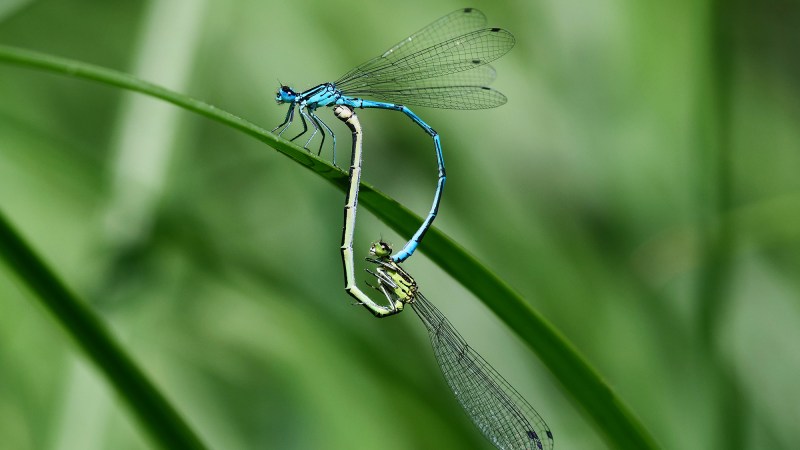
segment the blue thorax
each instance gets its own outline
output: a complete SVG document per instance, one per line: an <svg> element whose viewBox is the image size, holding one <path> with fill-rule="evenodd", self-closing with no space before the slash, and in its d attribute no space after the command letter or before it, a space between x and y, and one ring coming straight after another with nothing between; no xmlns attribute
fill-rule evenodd
<svg viewBox="0 0 800 450"><path fill-rule="evenodd" d="M298 94L288 86L281 86L276 95L276 100L278 104L286 103L297 104L313 110L319 107L324 107L339 104L345 104L350 106L357 107L353 99L343 96L333 83L323 83Z"/></svg>

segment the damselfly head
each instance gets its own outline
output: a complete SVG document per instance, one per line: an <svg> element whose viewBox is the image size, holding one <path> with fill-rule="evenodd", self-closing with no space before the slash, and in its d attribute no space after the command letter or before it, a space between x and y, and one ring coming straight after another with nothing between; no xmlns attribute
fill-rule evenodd
<svg viewBox="0 0 800 450"><path fill-rule="evenodd" d="M295 101L297 95L289 86L282 85L277 92L276 97L276 102L279 104L287 103L291 103Z"/></svg>
<svg viewBox="0 0 800 450"><path fill-rule="evenodd" d="M371 244L370 250L370 254L378 258L383 258L389 256L392 252L392 248L390 244L384 241L380 240Z"/></svg>

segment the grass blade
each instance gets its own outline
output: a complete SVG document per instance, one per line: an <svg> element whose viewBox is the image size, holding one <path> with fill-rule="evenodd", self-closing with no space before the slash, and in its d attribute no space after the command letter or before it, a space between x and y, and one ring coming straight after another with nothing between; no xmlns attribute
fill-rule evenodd
<svg viewBox="0 0 800 450"><path fill-rule="evenodd" d="M639 421L564 336L528 305L521 296L479 262L468 252L439 230L432 228L426 235L424 253L479 298L503 320L540 358L604 437L609 446L616 449L647 449L658 448L650 434ZM348 188L348 178L346 173L303 149L245 120L202 102L113 70L71 60L6 46L0 46L0 61L52 71L123 88L161 99L243 132L263 142L326 179L343 191ZM362 181L360 203L402 236L411 236L423 220L400 204Z"/></svg>
<svg viewBox="0 0 800 450"><path fill-rule="evenodd" d="M0 211L0 255L6 262L8 267L35 293L34 297L51 313L89 358L100 370L119 395L128 405L145 430L149 433L154 443L165 449L183 448L188 449L206 448L177 412L115 340L100 318L71 292L35 253L14 229Z"/></svg>

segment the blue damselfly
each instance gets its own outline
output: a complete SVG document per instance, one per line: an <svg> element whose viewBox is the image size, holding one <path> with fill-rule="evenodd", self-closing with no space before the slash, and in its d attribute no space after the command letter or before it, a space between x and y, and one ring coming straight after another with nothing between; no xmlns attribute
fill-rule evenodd
<svg viewBox="0 0 800 450"><path fill-rule="evenodd" d="M431 209L420 227L401 250L390 258L396 262L402 262L411 256L433 222L438 212L446 175L439 134L405 105L453 109L479 109L496 107L506 103L506 96L486 86L495 79L495 70L487 64L502 56L513 47L515 40L511 33L500 28L486 28L486 16L475 8L464 8L444 16L396 44L380 55L354 68L334 82L323 83L303 92L297 92L288 86L280 86L275 98L279 104L288 103L289 107L284 122L274 129L281 136L293 121L295 110L299 111L303 130L290 140L297 139L308 131L307 120L315 129L305 144L306 149L317 133L321 133L320 152L327 132L333 136L333 161L335 165L335 134L316 114L316 109L327 106L344 105L354 108L377 108L402 112L432 137L438 163L438 182Z"/></svg>

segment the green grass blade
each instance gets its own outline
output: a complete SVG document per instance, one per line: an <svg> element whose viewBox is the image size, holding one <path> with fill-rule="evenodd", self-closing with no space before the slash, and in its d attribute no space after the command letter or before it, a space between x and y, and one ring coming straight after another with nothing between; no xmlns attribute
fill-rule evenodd
<svg viewBox="0 0 800 450"><path fill-rule="evenodd" d="M70 291L24 241L0 211L0 255L6 262L8 267L35 293L35 297L51 313L78 345L102 372L120 396L128 405L143 427L150 435L154 443L165 449L201 449L205 447L196 435L116 341L99 317Z"/></svg>
<svg viewBox="0 0 800 450"><path fill-rule="evenodd" d="M426 233L424 253L485 303L539 356L567 392L591 420L612 449L647 449L658 448L649 433L627 407L569 342L527 304L517 293L446 235L435 228ZM164 100L241 131L265 143L326 179L343 191L347 190L348 178L346 173L303 149L247 121L207 104L119 72L83 63L12 47L0 46L0 61L57 72L135 91ZM360 203L369 209L379 218L403 236L411 236L423 220L400 204L362 181Z"/></svg>

